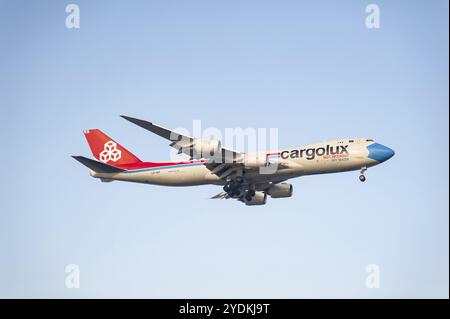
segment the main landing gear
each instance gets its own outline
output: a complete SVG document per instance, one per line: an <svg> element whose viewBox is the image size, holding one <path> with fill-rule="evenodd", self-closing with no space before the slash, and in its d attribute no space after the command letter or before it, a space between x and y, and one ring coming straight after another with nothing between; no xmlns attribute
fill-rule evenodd
<svg viewBox="0 0 450 319"><path fill-rule="evenodd" d="M240 198L244 197L247 202L250 202L255 195L256 193L255 186L253 185L248 185L248 188L244 189L243 189L242 185L244 181L244 177L238 176L233 180L229 180L227 183L223 188L224 191L232 198Z"/></svg>
<svg viewBox="0 0 450 319"><path fill-rule="evenodd" d="M360 173L362 174L359 176L359 180L362 182L365 182L366 180L366 178L364 174L367 169L366 167L362 167Z"/></svg>
<svg viewBox="0 0 450 319"><path fill-rule="evenodd" d="M256 193L254 189L250 189L246 191L245 198L247 201L251 201L253 197L253 195L254 197Z"/></svg>
<svg viewBox="0 0 450 319"><path fill-rule="evenodd" d="M239 196L241 192L240 189L241 185L244 180L243 177L239 176L236 179L228 181L227 183L223 188L223 189L229 196L233 198Z"/></svg>

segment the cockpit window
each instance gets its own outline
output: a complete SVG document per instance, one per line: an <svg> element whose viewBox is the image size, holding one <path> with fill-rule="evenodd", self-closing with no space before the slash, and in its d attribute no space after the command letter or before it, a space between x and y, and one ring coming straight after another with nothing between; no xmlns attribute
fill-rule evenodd
<svg viewBox="0 0 450 319"><path fill-rule="evenodd" d="M366 139L367 142L374 142L374 140L372 139Z"/></svg>
<svg viewBox="0 0 450 319"><path fill-rule="evenodd" d="M349 140L349 143L354 143L354 140Z"/></svg>

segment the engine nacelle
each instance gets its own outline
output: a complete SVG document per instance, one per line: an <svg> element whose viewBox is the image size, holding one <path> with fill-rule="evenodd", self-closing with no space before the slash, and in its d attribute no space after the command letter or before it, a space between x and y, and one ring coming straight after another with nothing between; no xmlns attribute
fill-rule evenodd
<svg viewBox="0 0 450 319"><path fill-rule="evenodd" d="M207 157L220 154L221 148L221 142L217 140L211 140L195 139L192 147L195 154L200 155L202 155L202 157Z"/></svg>
<svg viewBox="0 0 450 319"><path fill-rule="evenodd" d="M293 193L293 186L290 184L286 183L283 183L279 184L275 184L271 185L268 189L268 194L273 198L282 198L291 197Z"/></svg>
<svg viewBox="0 0 450 319"><path fill-rule="evenodd" d="M245 204L249 206L256 205L262 205L266 204L267 196L266 192L256 191L255 194L250 201L247 201L244 196L244 198Z"/></svg>

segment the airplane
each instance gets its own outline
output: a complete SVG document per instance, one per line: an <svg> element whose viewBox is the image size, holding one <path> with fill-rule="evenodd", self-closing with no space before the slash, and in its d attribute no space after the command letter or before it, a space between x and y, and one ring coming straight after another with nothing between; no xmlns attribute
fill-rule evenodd
<svg viewBox="0 0 450 319"><path fill-rule="evenodd" d="M368 138L354 138L334 140L292 148L286 148L262 152L244 153L222 147L221 141L195 138L181 134L148 121L121 115L125 119L145 129L170 141L170 146L190 157L187 161L144 162L100 130L96 129L85 130L84 135L96 160L81 156L72 157L90 169L90 176L98 178L103 182L124 181L166 186L192 186L209 184L223 186L223 191L210 199L236 199L249 206L266 204L268 195L272 198L284 198L291 197L293 193L293 186L285 182L289 179L302 176L360 170L359 178L361 182L366 181L365 172L369 168L386 161L396 154L393 150Z"/></svg>

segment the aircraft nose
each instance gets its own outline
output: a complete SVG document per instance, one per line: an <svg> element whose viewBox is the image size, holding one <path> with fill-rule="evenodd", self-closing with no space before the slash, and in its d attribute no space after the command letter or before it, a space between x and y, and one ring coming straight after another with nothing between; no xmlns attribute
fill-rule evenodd
<svg viewBox="0 0 450 319"><path fill-rule="evenodd" d="M368 157L377 161L381 163L389 159L394 156L395 152L391 149L390 148L378 143L375 143L370 145L366 148L370 151Z"/></svg>

